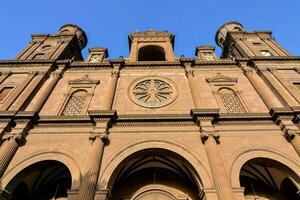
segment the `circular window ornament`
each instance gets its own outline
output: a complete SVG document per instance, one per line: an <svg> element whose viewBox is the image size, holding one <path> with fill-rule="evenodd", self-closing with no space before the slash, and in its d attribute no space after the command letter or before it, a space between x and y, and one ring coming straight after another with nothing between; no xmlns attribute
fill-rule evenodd
<svg viewBox="0 0 300 200"><path fill-rule="evenodd" d="M132 84L129 91L129 97L130 95L132 101L138 105L149 108L157 108L165 106L169 104L175 100L177 96L177 91L175 86L171 81L164 78L158 77L149 77L145 78L139 79Z"/></svg>

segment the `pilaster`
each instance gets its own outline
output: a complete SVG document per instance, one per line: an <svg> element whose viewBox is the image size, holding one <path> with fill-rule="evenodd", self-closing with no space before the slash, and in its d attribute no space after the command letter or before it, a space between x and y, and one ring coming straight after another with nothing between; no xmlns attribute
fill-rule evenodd
<svg viewBox="0 0 300 200"><path fill-rule="evenodd" d="M294 118L293 111L289 110L277 109L272 109L270 113L275 121L276 123L282 131L285 138L293 147L299 156L300 158L300 130L298 126L292 121L296 118Z"/></svg>
<svg viewBox="0 0 300 200"><path fill-rule="evenodd" d="M280 107L284 107L276 97L274 93L272 92L270 88L266 86L266 85L257 74L255 70L247 65L247 64L243 62L239 62L239 65L243 72L262 99L266 106L270 109Z"/></svg>
<svg viewBox="0 0 300 200"><path fill-rule="evenodd" d="M180 58L180 62L181 62L184 68L187 79L188 79L189 85L191 92L195 108L200 108L201 106L201 100L199 97L199 93L197 89L197 85L196 81L194 77L194 71L193 67L192 67L194 63L194 59L188 58Z"/></svg>
<svg viewBox="0 0 300 200"><path fill-rule="evenodd" d="M220 144L220 136L218 132L214 129L213 122L214 118L218 115L218 110L214 109L208 110L203 110L197 109L199 110L192 110L193 119L197 118L197 123L200 129L200 137L205 147L211 171L212 176L217 194L219 200L234 200L235 198L233 191L223 158L219 149L218 144Z"/></svg>
<svg viewBox="0 0 300 200"><path fill-rule="evenodd" d="M102 159L103 153L105 146L109 144L109 140L108 135L109 134L108 129L110 128L112 120L116 117L116 111L108 112L94 111L90 111L89 113L91 117L95 122L95 126L93 131L90 135L88 139L91 141L91 145L89 153L88 153L81 182L78 194L78 199L90 200L94 200L95 196L95 192L97 187L97 182L99 178L99 174L101 166Z"/></svg>
<svg viewBox="0 0 300 200"><path fill-rule="evenodd" d="M124 60L122 59L112 59L114 60L110 60L110 62L113 68L111 72L111 78L107 91L104 102L103 109L106 110L111 110L112 108L115 93L118 80L118 79L120 75L120 70L123 64L124 64Z"/></svg>
<svg viewBox="0 0 300 200"><path fill-rule="evenodd" d="M3 142L3 143L0 148L0 178L2 177L15 154L18 149L19 146L25 144L25 139L27 135L29 130L32 126L33 121L37 118L35 117L37 117L35 113L27 112L20 112L15 115L14 123L16 124L15 127L11 128L11 132L6 132L2 138Z"/></svg>

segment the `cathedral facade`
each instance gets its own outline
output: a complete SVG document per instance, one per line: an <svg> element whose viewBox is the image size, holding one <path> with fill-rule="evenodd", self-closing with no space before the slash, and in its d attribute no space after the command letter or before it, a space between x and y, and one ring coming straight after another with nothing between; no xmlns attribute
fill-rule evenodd
<svg viewBox="0 0 300 200"><path fill-rule="evenodd" d="M0 60L0 200L7 200L171 200L299 200L300 178L300 57L292 56L276 42L269 31L246 31L240 23L230 21L218 29L215 37L217 45L222 48L222 56L216 56L214 47L206 45L196 47L195 57L176 57L173 52L175 39L174 35L166 31L154 31L136 32L128 36L130 52L129 56L112 59L108 58L108 49L98 47L90 48L88 57L84 59L80 51L87 45L87 36L79 26L69 24L62 26L57 34L33 34L31 43L13 60Z"/></svg>

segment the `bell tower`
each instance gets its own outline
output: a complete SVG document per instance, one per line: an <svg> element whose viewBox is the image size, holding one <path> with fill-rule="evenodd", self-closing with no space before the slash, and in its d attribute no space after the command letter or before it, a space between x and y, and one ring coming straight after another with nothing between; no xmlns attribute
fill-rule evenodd
<svg viewBox="0 0 300 200"><path fill-rule="evenodd" d="M222 56L220 57L245 57L264 56L268 57L269 56L290 56L290 54L277 43L272 36L272 32L268 31L259 31L249 32L245 31L243 27L240 23L236 22L229 22L220 27L217 32L215 38L216 44L223 49Z"/></svg>
<svg viewBox="0 0 300 200"><path fill-rule="evenodd" d="M160 31L150 30L148 31L140 32L136 32L132 34L130 34L128 38L129 40L129 44L130 52L129 61L174 61L175 57L173 52L174 44L174 35L166 31Z"/></svg>
<svg viewBox="0 0 300 200"><path fill-rule="evenodd" d="M66 59L74 57L74 59L78 60L82 60L81 50L86 46L87 42L87 37L84 31L80 27L70 24L62 26L57 34L50 35L50 34L32 34L32 40L29 44L17 57L18 60L49 59Z"/></svg>

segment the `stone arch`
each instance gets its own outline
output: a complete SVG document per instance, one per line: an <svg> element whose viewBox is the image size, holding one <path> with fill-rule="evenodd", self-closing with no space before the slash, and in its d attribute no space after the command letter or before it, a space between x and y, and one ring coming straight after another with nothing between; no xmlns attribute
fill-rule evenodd
<svg viewBox="0 0 300 200"><path fill-rule="evenodd" d="M159 45L146 45L141 47L140 47L138 51L138 61L165 61L166 59L166 53L164 48Z"/></svg>
<svg viewBox="0 0 300 200"><path fill-rule="evenodd" d="M69 170L71 174L72 180L71 186L71 190L75 190L79 188L79 185L81 181L81 174L80 169L75 159L70 156L71 152L46 151L41 151L30 155L24 158L18 162L6 172L4 176L1 181L1 188L5 188L12 179L19 173L24 169L32 165L41 161L56 161L60 162L66 166Z"/></svg>
<svg viewBox="0 0 300 200"><path fill-rule="evenodd" d="M233 187L236 188L240 188L240 173L241 169L246 162L252 159L259 158L264 158L276 161L290 169L290 170L299 176L300 174L300 166L297 162L297 161L293 159L288 155L270 148L261 148L257 149L251 148L244 148L234 154L233 155L230 160L232 164L230 170L231 182Z"/></svg>
<svg viewBox="0 0 300 200"><path fill-rule="evenodd" d="M166 199L170 199L174 200L181 199L189 199L187 195L182 193L179 191L173 188L169 188L163 185L155 184L157 185L152 185L143 187L141 188L137 191L136 192L130 200L143 199L143 196L146 200L148 194L155 193L161 194L160 198L158 199L164 199L162 198L166 197Z"/></svg>
<svg viewBox="0 0 300 200"><path fill-rule="evenodd" d="M175 143L163 141L152 140L150 141L142 141L127 146L114 155L107 166L106 166L101 174L101 180L97 182L100 183L99 189L109 189L113 186L111 180L114 179L113 175L115 171L122 162L129 156L141 151L149 149L159 149L166 150L178 155L182 155L190 165L193 169L197 178L198 189L201 190L204 188L209 188L214 187L208 171L205 168L199 159L190 151L187 148ZM201 176L201 181L200 179Z"/></svg>

